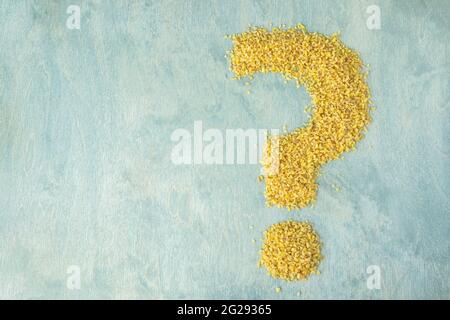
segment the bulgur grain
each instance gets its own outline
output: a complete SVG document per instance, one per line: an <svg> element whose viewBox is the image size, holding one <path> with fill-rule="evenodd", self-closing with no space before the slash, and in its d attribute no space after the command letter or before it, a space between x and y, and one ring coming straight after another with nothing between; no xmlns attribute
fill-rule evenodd
<svg viewBox="0 0 450 320"><path fill-rule="evenodd" d="M290 281L306 279L311 274L318 274L318 265L323 258L321 254L321 246L319 237L309 222L287 221L275 224L268 228L264 234L264 243L261 251L260 266L264 266L272 277Z"/></svg>
<svg viewBox="0 0 450 320"><path fill-rule="evenodd" d="M304 26L300 24L296 27L288 29L274 28L270 30L258 27L252 27L246 32L231 36L233 47L230 53L231 67L236 79L247 77L252 79L255 73L275 72L283 74L286 80L296 79L298 86L303 85L311 96L313 104L313 112L306 126L278 136L278 171L273 174L268 174L274 160L272 153L273 136L269 139L264 152L263 167L266 172L266 189L265 194L267 205L297 209L302 208L314 202L318 187L316 180L322 165L332 160L339 159L342 153L353 150L357 142L363 138L363 132L370 121L369 107L370 103L370 92L365 80L367 74L362 71L364 66L358 54L344 45L341 41L338 33L329 36L308 32Z"/></svg>

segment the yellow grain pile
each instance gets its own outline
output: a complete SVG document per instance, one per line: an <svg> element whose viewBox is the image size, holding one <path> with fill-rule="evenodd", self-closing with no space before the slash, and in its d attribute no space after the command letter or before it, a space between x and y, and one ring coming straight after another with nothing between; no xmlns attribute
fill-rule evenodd
<svg viewBox="0 0 450 320"><path fill-rule="evenodd" d="M261 254L260 265L264 266L272 277L290 281L305 279L311 274L319 274L317 269L319 264L322 259L321 250L321 246L319 237L308 222L285 221L271 226L264 234L264 242Z"/></svg>
<svg viewBox="0 0 450 320"><path fill-rule="evenodd" d="M265 194L267 205L298 209L306 206L315 200L318 187L316 181L321 166L331 160L338 159L342 153L354 149L355 145L363 136L363 131L370 121L369 109L370 99L369 89L365 81L366 75L363 71L363 64L357 53L346 47L340 40L338 35L329 36L308 32L303 25L288 30L275 28L270 31L263 28L252 28L247 32L231 36L233 47L230 54L231 68L237 79L244 77L251 77L256 73L274 72L283 74L288 80L295 79L299 85L305 86L312 99L314 112L306 126L268 140L262 165L266 170L265 178L266 186ZM279 168L271 174L269 168Z"/></svg>

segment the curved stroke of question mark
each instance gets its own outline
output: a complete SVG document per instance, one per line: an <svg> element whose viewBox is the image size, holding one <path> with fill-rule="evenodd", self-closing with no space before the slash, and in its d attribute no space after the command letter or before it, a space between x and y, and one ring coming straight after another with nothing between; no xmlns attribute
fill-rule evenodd
<svg viewBox="0 0 450 320"><path fill-rule="evenodd" d="M266 184L265 198L268 206L286 207L290 210L303 208L315 201L318 187L317 180L321 166L330 161L340 158L341 154L354 149L357 143L363 136L363 132L370 121L370 91L365 80L367 75L362 71L364 66L358 54L344 45L336 34L329 37L316 33L309 33L300 23L297 27L285 30L276 28L270 31L263 28L252 28L246 32L232 36L233 46L231 53L231 68L237 79L244 77L252 78L254 74L271 72L283 74L286 79L296 79L299 86L305 86L312 99L314 110L310 119L306 125L291 132L270 138L265 146L262 164L265 171L264 177ZM274 172L270 172L274 167L278 169Z"/></svg>

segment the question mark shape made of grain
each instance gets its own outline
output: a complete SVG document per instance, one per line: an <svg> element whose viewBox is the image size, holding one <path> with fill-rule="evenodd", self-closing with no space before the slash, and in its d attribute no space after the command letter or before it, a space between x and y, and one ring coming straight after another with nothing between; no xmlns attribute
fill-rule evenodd
<svg viewBox="0 0 450 320"><path fill-rule="evenodd" d="M252 78L255 73L280 73L288 80L296 80L299 86L304 86L312 98L313 110L311 117L305 126L284 134L269 138L264 149L262 165L265 170L264 177L266 185L265 195L267 206L285 207L290 210L303 208L315 201L318 188L317 179L321 166L328 162L339 158L343 153L354 149L358 141L362 139L364 130L370 121L370 92L366 81L367 73L363 72L363 64L358 54L344 45L337 34L330 36L308 32L302 24L290 29L275 28L269 31L263 28L252 28L241 34L232 35L233 46L230 53L231 69L237 79L244 77ZM270 172L274 167L278 169L274 172Z"/></svg>

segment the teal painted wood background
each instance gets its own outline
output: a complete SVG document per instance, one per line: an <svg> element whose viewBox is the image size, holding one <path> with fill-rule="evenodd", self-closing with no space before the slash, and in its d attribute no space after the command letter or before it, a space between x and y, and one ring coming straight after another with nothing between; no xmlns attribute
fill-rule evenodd
<svg viewBox="0 0 450 320"><path fill-rule="evenodd" d="M349 298L450 298L449 238L450 192L450 1L268 1L9 1L0 2L0 298L265 298L286 299ZM364 62L370 65L369 83L376 108L368 134L355 151L324 167L316 207L293 212L264 206L263 185L256 182L259 166L175 166L170 162L171 134L177 127L192 130L194 120L202 120L205 128L279 128L286 124L292 129L304 123L303 107L310 101L305 91L283 83L278 76L257 76L248 95L244 83L232 80L224 54L232 45L223 35L244 31L250 25L295 25L301 21L312 31L330 34L340 30L344 43L360 52ZM256 266L262 233L271 224L289 218L310 220L323 239L325 259L320 268L322 274L304 282L286 283L272 279ZM81 6L81 30L66 29L67 7L71 3ZM381 30L368 30L366 8L373 3L381 7ZM381 290L368 290L366 268L375 264L381 269ZM67 267L73 265L81 267L81 289L67 289ZM283 290L279 294L273 289L279 285ZM336 193L333 183L343 189Z"/></svg>

